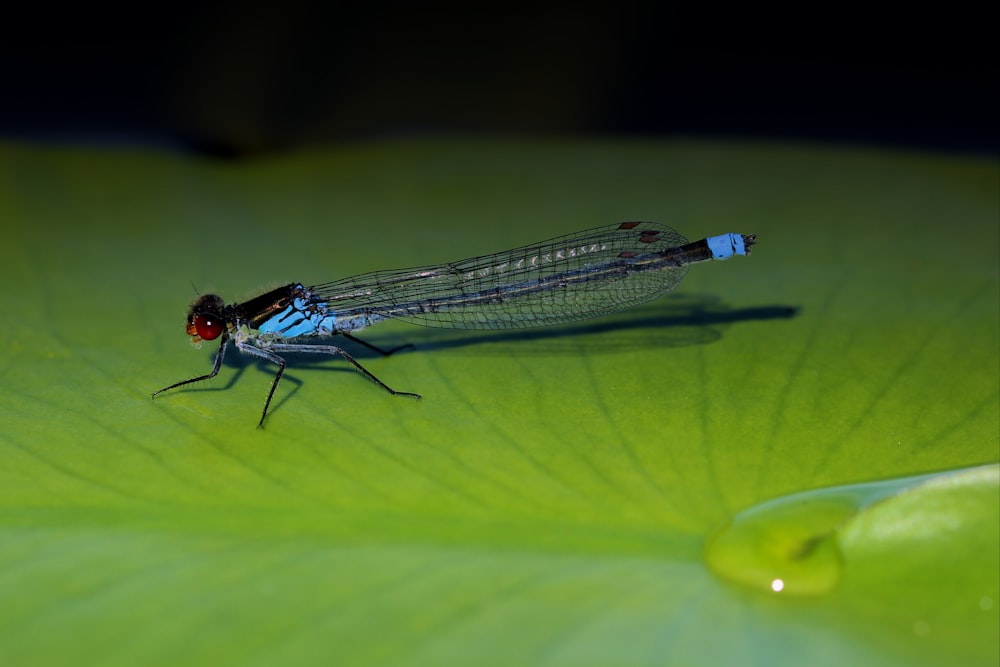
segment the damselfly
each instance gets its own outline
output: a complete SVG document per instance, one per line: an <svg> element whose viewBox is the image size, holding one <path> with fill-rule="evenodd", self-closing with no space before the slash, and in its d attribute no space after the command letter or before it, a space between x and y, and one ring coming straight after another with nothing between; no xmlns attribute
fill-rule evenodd
<svg viewBox="0 0 1000 667"><path fill-rule="evenodd" d="M309 287L294 282L242 303L227 305L218 295L203 295L189 308L186 329L194 342L221 339L211 372L161 388L151 396L217 376L230 341L240 351L272 362L279 367L267 396L258 426L262 428L271 401L287 365L281 353L306 353L340 356L388 393L420 398L418 394L393 390L338 346L306 343L310 339L340 335L384 354L389 353L356 338L352 334L383 320L402 318L419 325L465 329L513 329L557 324L609 314L664 295L678 286L690 264L748 254L757 236L729 233L692 242L663 224L643 222L626 222L576 233L506 251L435 266L373 272Z"/></svg>

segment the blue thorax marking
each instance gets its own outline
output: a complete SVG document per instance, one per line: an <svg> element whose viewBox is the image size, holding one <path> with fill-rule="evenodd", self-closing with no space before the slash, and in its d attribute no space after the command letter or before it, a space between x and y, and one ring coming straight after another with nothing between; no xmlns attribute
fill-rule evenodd
<svg viewBox="0 0 1000 667"><path fill-rule="evenodd" d="M300 297L296 297L289 306L278 312L258 326L258 331L263 334L270 334L286 338L293 338L306 335L331 333L334 331L335 317L324 309L308 302Z"/></svg>

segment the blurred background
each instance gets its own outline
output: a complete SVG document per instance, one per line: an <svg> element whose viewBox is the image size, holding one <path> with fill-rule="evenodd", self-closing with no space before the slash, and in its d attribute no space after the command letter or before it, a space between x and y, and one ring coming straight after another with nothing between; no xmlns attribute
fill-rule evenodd
<svg viewBox="0 0 1000 667"><path fill-rule="evenodd" d="M132 13L83 5L72 9L43 6L6 10L0 37L0 139L160 146L222 158L250 157L313 146L415 135L593 136L598 135L714 136L855 142L991 154L998 152L996 47L989 35L924 33L920 35L770 33L693 33L669 5L567 3L486 9L476 6L435 9L416 2L351 3L303 2L290 6L222 1L204 6L137 5Z"/></svg>

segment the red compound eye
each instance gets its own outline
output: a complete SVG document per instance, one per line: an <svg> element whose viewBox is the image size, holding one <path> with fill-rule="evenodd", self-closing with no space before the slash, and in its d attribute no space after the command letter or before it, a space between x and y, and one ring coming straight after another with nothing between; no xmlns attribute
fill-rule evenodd
<svg viewBox="0 0 1000 667"><path fill-rule="evenodd" d="M202 340L213 340L219 337L223 331L224 325L222 320L207 314L195 314L192 321L195 332Z"/></svg>

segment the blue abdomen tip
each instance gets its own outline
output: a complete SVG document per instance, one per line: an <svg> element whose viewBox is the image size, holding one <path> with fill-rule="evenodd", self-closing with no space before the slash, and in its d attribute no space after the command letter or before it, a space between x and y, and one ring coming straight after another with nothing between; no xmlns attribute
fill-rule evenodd
<svg viewBox="0 0 1000 667"><path fill-rule="evenodd" d="M719 236L710 237L706 240L715 260L724 260L735 255L746 255L746 249L742 235L734 233L730 233Z"/></svg>

